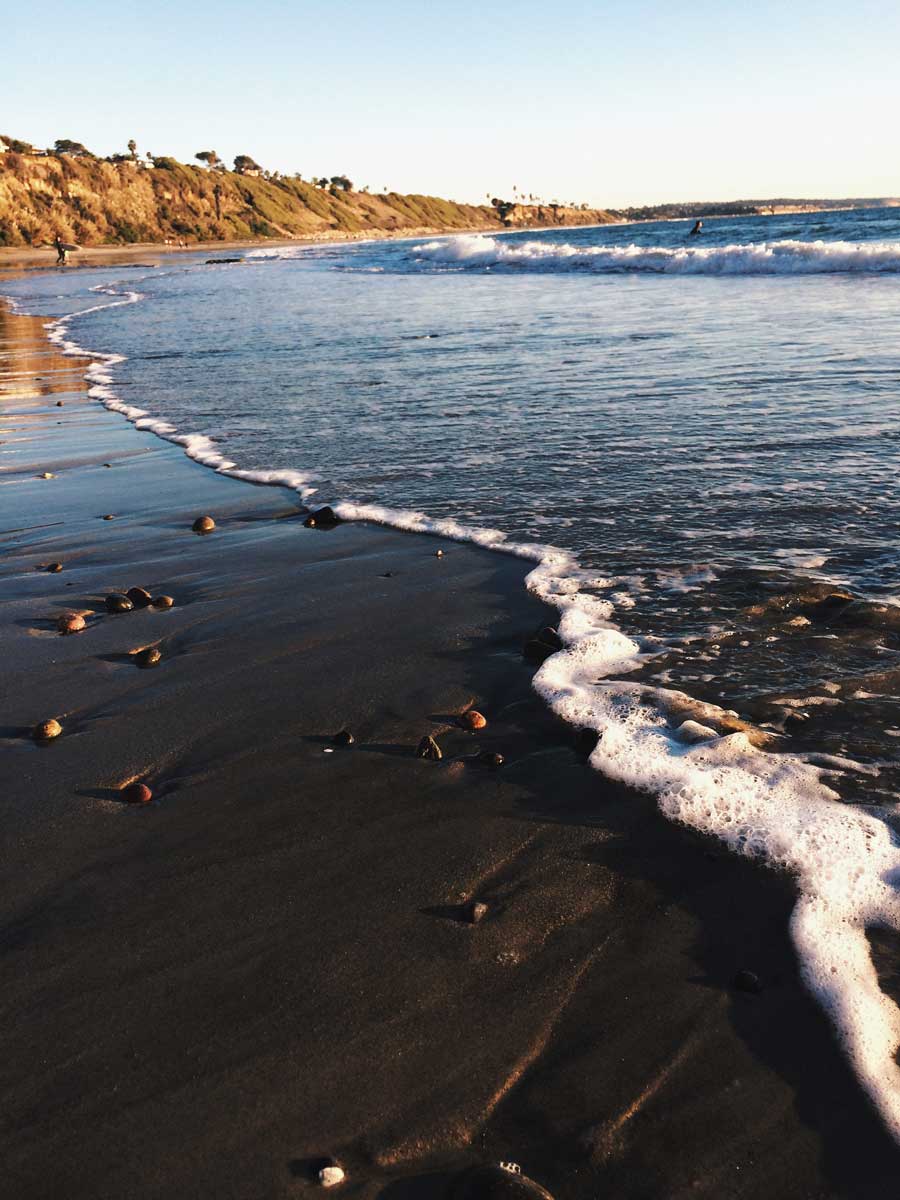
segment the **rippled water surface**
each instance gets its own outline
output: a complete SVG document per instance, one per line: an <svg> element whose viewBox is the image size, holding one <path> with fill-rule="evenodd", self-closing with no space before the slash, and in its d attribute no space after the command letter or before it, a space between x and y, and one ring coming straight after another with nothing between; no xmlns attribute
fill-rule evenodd
<svg viewBox="0 0 900 1200"><path fill-rule="evenodd" d="M900 642L898 439L900 435L900 219L890 210L707 222L701 238L687 238L689 223L677 222L472 239L263 250L232 266L178 259L150 272L134 269L36 277L8 288L27 307L54 315L108 301L97 287L138 290L141 302L80 316L76 336L85 346L126 355L114 378L121 399L169 420L180 430L212 433L226 456L248 469L294 468L313 476L318 499L374 502L501 529L518 540L549 542L577 552L583 566L599 574L625 631L662 638L665 652L641 672L791 736L791 745L884 762L880 778L865 783L870 798L892 795L891 764L900 746L900 686L894 686Z"/></svg>

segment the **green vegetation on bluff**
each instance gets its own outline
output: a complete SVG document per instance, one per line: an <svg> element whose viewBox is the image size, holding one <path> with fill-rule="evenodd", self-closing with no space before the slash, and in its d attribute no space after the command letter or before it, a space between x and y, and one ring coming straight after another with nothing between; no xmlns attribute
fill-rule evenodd
<svg viewBox="0 0 900 1200"><path fill-rule="evenodd" d="M184 164L165 156L141 161L130 142L129 153L102 160L91 155L80 143L62 140L49 152L34 152L28 144L8 137L0 140L0 246L41 245L59 233L64 240L89 245L176 241L189 244L198 241L362 235L369 231L411 232L604 223L612 218L602 211L538 205L474 206L427 196L356 191L345 174L314 181L263 172L248 156L238 156L236 172L226 170L213 150L197 154L207 167Z"/></svg>

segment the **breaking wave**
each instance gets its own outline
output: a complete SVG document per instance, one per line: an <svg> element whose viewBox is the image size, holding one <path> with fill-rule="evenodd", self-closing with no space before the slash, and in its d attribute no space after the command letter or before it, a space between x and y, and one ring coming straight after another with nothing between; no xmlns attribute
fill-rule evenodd
<svg viewBox="0 0 900 1200"><path fill-rule="evenodd" d="M688 275L794 275L863 272L900 272L900 242L874 242L862 243L789 240L716 246L650 247L633 244L622 246L583 246L539 240L522 242L481 235L467 235L418 244L411 251L412 260L421 265L463 269L500 269L547 272L586 271L601 273L637 272Z"/></svg>

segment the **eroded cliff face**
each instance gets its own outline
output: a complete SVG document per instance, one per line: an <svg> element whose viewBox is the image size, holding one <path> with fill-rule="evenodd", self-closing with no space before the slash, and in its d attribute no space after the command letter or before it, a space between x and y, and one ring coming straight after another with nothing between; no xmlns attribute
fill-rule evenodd
<svg viewBox="0 0 900 1200"><path fill-rule="evenodd" d="M9 153L0 156L0 246L39 245L60 234L64 240L88 246L114 243L231 240L259 237L309 237L382 231L493 229L537 225L601 223L613 219L605 212L518 205L503 219L494 207L466 205L427 196L344 192L335 195L295 178L269 179L212 171L167 160L167 166L147 169L130 162L114 163L65 155L38 157Z"/></svg>

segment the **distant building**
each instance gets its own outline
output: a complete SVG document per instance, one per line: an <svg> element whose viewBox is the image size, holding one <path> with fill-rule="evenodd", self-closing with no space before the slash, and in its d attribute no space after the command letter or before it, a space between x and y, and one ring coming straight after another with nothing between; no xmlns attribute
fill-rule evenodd
<svg viewBox="0 0 900 1200"><path fill-rule="evenodd" d="M258 168L243 168L236 172L244 176L261 177L262 175L262 170Z"/></svg>

